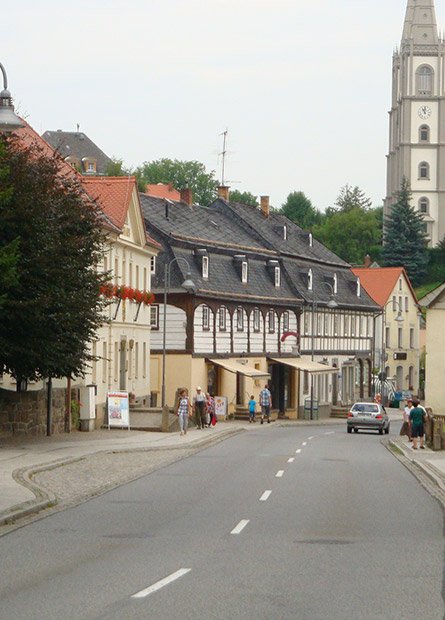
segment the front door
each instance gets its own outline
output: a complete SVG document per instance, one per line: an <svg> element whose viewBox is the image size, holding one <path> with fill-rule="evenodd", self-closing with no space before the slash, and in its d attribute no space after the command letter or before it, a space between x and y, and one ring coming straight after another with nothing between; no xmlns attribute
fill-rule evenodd
<svg viewBox="0 0 445 620"><path fill-rule="evenodd" d="M271 376L269 383L269 387L272 397L272 408L278 410L280 416L285 415L286 411L291 405L291 392L293 371L290 367L283 364L270 364L268 370Z"/></svg>

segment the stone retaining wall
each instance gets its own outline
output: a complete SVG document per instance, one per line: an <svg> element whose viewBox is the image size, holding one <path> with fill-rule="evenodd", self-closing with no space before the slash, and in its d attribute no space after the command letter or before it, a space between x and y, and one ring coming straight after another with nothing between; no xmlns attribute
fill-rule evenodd
<svg viewBox="0 0 445 620"><path fill-rule="evenodd" d="M0 389L0 437L23 435L38 436L47 434L47 390L17 392ZM52 421L51 434L63 433L65 429L65 409L66 389L52 388Z"/></svg>

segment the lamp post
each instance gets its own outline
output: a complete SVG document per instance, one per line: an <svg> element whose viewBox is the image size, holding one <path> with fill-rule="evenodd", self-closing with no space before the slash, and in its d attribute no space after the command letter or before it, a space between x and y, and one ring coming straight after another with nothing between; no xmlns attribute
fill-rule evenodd
<svg viewBox="0 0 445 620"><path fill-rule="evenodd" d="M21 120L15 113L11 95L8 89L7 78L6 72L4 67L0 62L0 67L3 77L3 89L0 93L0 132L10 132L23 126L24 124Z"/></svg>
<svg viewBox="0 0 445 620"><path fill-rule="evenodd" d="M182 257L176 257L165 265L164 276L164 290L163 313L163 338L162 361L162 385L161 400L162 408L165 408L166 376L166 324L167 296L170 288L171 266L175 263L183 262L186 266L187 270L186 278L181 286L188 292L193 292L196 288L194 283L191 279L190 266L187 260Z"/></svg>
<svg viewBox="0 0 445 620"><path fill-rule="evenodd" d="M385 403L384 394L384 390L383 386L386 379L385 371L386 351L386 346L385 348L386 341L385 337L386 323L386 309L389 304L397 305L398 309L398 313L395 319L398 323L403 323L404 320L402 312L402 307L399 301L393 299L389 301L383 306L382 317L381 349L380 370L380 378L382 393L382 402Z"/></svg>
<svg viewBox="0 0 445 620"><path fill-rule="evenodd" d="M315 314L318 310L319 303L313 297L311 304L311 360L314 361L315 345L315 333L314 324ZM336 293L333 286L327 282L322 283L329 288L331 296L330 299L326 305L328 309L334 309L338 308L338 303L335 301L334 296ZM310 419L313 420L313 405L314 383L313 373L311 373L310 401Z"/></svg>

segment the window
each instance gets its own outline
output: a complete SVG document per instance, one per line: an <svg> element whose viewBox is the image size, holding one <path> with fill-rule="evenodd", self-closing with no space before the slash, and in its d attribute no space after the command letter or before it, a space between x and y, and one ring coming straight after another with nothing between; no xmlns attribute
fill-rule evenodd
<svg viewBox="0 0 445 620"><path fill-rule="evenodd" d="M399 291L402 291L403 286L402 279L400 278L398 283L399 285Z"/></svg>
<svg viewBox="0 0 445 620"><path fill-rule="evenodd" d="M143 378L146 378L147 370L147 345L145 341L143 344Z"/></svg>
<svg viewBox="0 0 445 620"><path fill-rule="evenodd" d="M268 314L269 332L270 333L274 333L275 331L275 313L273 310L269 310Z"/></svg>
<svg viewBox="0 0 445 620"><path fill-rule="evenodd" d="M244 329L244 312L242 307L238 307L236 312L237 316L237 331L243 331Z"/></svg>
<svg viewBox="0 0 445 620"><path fill-rule="evenodd" d="M329 335L329 316L326 312L326 314L324 314L324 335Z"/></svg>
<svg viewBox="0 0 445 620"><path fill-rule="evenodd" d="M108 359L107 358L107 344L104 340L103 344L102 361L103 368L102 366L102 382L105 383L107 382Z"/></svg>
<svg viewBox="0 0 445 620"><path fill-rule="evenodd" d="M349 315L345 315L344 320L344 334L345 336L349 336L350 334L350 317Z"/></svg>
<svg viewBox="0 0 445 620"><path fill-rule="evenodd" d="M313 237L312 233L309 233L309 247L313 247Z"/></svg>
<svg viewBox="0 0 445 620"><path fill-rule="evenodd" d="M147 269L148 268L144 267L143 272L143 281L142 286L143 284L143 290L147 290Z"/></svg>
<svg viewBox="0 0 445 620"><path fill-rule="evenodd" d="M399 349L403 347L403 328L398 327L398 347Z"/></svg>
<svg viewBox="0 0 445 620"><path fill-rule="evenodd" d="M151 329L155 330L159 329L159 306L157 305L151 305L150 308L150 325Z"/></svg>
<svg viewBox="0 0 445 620"><path fill-rule="evenodd" d="M354 336L355 336L356 330L356 316L351 316L351 335Z"/></svg>
<svg viewBox="0 0 445 620"><path fill-rule="evenodd" d="M275 272L275 287L280 287L281 280L281 276L280 267L275 267L274 274Z"/></svg>
<svg viewBox="0 0 445 620"><path fill-rule="evenodd" d="M260 310L257 308L254 309L253 318L253 328L256 333L260 332Z"/></svg>
<svg viewBox="0 0 445 620"><path fill-rule="evenodd" d="M303 376L303 392L304 394L308 394L309 392L309 373L308 371L304 371Z"/></svg>
<svg viewBox="0 0 445 620"><path fill-rule="evenodd" d="M313 290L313 274L311 268L308 273L308 290L311 291Z"/></svg>
<svg viewBox="0 0 445 620"><path fill-rule="evenodd" d="M210 329L210 308L207 306L203 306L202 311L202 327L203 331L209 331Z"/></svg>
<svg viewBox="0 0 445 620"><path fill-rule="evenodd" d="M334 294L337 294L338 290L338 281L337 274L334 274L333 279L333 290Z"/></svg>
<svg viewBox="0 0 445 620"><path fill-rule="evenodd" d="M323 318L321 314L318 314L317 317L317 335L322 335L323 331Z"/></svg>
<svg viewBox="0 0 445 620"><path fill-rule="evenodd" d="M151 274L155 274L156 272L156 256L152 256L150 259L150 272Z"/></svg>
<svg viewBox="0 0 445 620"><path fill-rule="evenodd" d="M245 261L243 261L242 264L242 283L247 283L248 281L248 263Z"/></svg>
<svg viewBox="0 0 445 620"><path fill-rule="evenodd" d="M108 259L106 255L104 255L103 262L103 270L105 274L108 270Z"/></svg>
<svg viewBox="0 0 445 620"><path fill-rule="evenodd" d="M428 180L430 177L430 168L428 163L426 162L421 162L419 165L419 172L418 174L420 179Z"/></svg>
<svg viewBox="0 0 445 620"><path fill-rule="evenodd" d="M288 332L289 330L289 311L288 313L287 311L283 313L283 330L284 332Z"/></svg>
<svg viewBox="0 0 445 620"><path fill-rule="evenodd" d="M386 327L385 330L385 337L386 347L389 348L390 348L391 344L390 333L390 327Z"/></svg>
<svg viewBox="0 0 445 620"><path fill-rule="evenodd" d="M226 331L226 309L225 307L221 307L219 311L219 330L222 331Z"/></svg>
<svg viewBox="0 0 445 620"><path fill-rule="evenodd" d="M139 267L140 266L136 265L135 272L135 288L138 289L139 289Z"/></svg>
<svg viewBox="0 0 445 620"><path fill-rule="evenodd" d="M419 95L431 95L433 91L433 82L434 72L431 66L427 65L421 65L417 70L416 75L417 87L417 91Z"/></svg>
<svg viewBox="0 0 445 620"><path fill-rule="evenodd" d="M392 308L393 312L396 312L397 310L397 303L396 296L393 296L392 301Z"/></svg>
<svg viewBox="0 0 445 620"><path fill-rule="evenodd" d="M118 378L119 366L119 343L115 340L114 347L114 382L117 382Z"/></svg>
<svg viewBox="0 0 445 620"><path fill-rule="evenodd" d="M422 142L429 142L430 140L430 130L429 126L425 125L422 125L419 129L419 141Z"/></svg>
<svg viewBox="0 0 445 620"><path fill-rule="evenodd" d="M207 256L203 256L202 259L202 278L207 280L209 276L209 257Z"/></svg>
<svg viewBox="0 0 445 620"><path fill-rule="evenodd" d="M114 278L115 284L118 284L119 274L119 263L118 258L115 258L114 263Z"/></svg>
<svg viewBox="0 0 445 620"><path fill-rule="evenodd" d="M405 312L408 312L409 310L409 299L406 295L405 300Z"/></svg>
<svg viewBox="0 0 445 620"><path fill-rule="evenodd" d="M135 345L135 379L138 379L139 371L139 344L136 340Z"/></svg>
<svg viewBox="0 0 445 620"><path fill-rule="evenodd" d="M130 288L133 288L133 263L131 262L129 262L129 284Z"/></svg>
<svg viewBox="0 0 445 620"><path fill-rule="evenodd" d="M428 214L429 212L429 199L425 197L422 197L419 201L419 209L420 213L424 214Z"/></svg>
<svg viewBox="0 0 445 620"><path fill-rule="evenodd" d="M414 367L412 366L409 367L408 378L408 384L410 391L413 387L414 381Z"/></svg>
<svg viewBox="0 0 445 620"><path fill-rule="evenodd" d="M414 328L410 328L410 348L413 349L415 345L414 342Z"/></svg>
<svg viewBox="0 0 445 620"><path fill-rule="evenodd" d="M361 285L360 278L357 278L357 297L360 297L361 295Z"/></svg>
<svg viewBox="0 0 445 620"><path fill-rule="evenodd" d="M307 335L309 334L309 324L310 315L308 311L305 311L304 314L304 334Z"/></svg>
<svg viewBox="0 0 445 620"><path fill-rule="evenodd" d="M339 332L339 317L336 313L334 316L334 335L337 336Z"/></svg>

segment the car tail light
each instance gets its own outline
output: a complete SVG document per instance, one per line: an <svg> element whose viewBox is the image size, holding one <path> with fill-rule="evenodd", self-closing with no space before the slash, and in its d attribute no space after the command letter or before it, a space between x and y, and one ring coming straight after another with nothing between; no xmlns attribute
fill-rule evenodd
<svg viewBox="0 0 445 620"><path fill-rule="evenodd" d="M379 413L376 417L376 419L383 419L382 415L380 414Z"/></svg>

